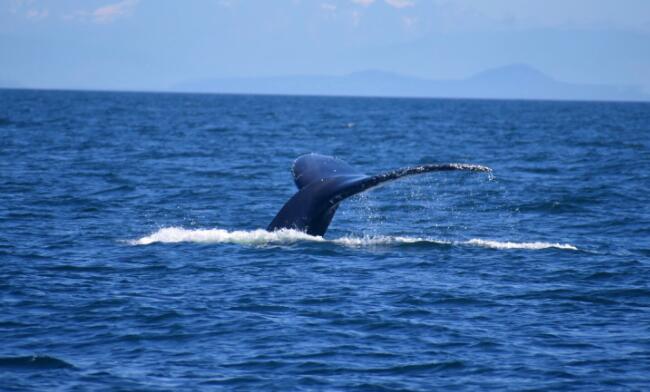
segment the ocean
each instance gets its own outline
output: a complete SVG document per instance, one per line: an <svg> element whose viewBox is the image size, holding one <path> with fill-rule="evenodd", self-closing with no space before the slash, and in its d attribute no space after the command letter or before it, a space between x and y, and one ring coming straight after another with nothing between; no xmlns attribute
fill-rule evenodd
<svg viewBox="0 0 650 392"><path fill-rule="evenodd" d="M353 391L520 390L626 391L650 389L650 103L416 99L0 90L0 391L332 390ZM312 152L336 156L368 175L422 163L470 162L491 167L494 173L441 172L405 178L344 201L324 238L289 230L270 233L264 230L285 202L296 192L290 168L297 156Z"/></svg>

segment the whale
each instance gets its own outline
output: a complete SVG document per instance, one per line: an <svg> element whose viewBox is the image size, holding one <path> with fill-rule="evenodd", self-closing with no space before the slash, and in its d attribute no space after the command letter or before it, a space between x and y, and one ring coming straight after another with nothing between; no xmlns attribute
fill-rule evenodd
<svg viewBox="0 0 650 392"><path fill-rule="evenodd" d="M334 157L315 153L299 156L294 162L292 168L293 179L298 190L283 206L269 225L266 231L275 231L283 229L291 229L304 232L313 236L324 236L341 202L350 197L391 181L410 176L433 172L452 171L493 172L490 168L482 165L461 163L425 164L402 168L375 175L369 176L354 168L344 161Z"/></svg>

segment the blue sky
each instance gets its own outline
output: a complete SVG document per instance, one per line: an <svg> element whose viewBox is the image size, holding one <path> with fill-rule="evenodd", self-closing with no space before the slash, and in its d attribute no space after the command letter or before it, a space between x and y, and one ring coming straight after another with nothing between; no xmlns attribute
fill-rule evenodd
<svg viewBox="0 0 650 392"><path fill-rule="evenodd" d="M364 0L120 0L0 0L0 84L16 84L29 87L146 90L163 90L177 83L194 79L240 76L268 76L306 74L340 75L368 69L381 70L434 79L464 78L486 69L514 63L526 63L560 80L581 83L641 85L650 93L650 1L646 0Z"/></svg>

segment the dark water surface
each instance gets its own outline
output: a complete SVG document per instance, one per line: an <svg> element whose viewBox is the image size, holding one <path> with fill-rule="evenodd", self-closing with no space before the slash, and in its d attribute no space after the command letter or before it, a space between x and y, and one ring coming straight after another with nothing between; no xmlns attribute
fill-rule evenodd
<svg viewBox="0 0 650 392"><path fill-rule="evenodd" d="M650 104L145 94L2 90L0 100L0 389L9 391L84 390L499 390L649 390L650 382ZM295 232L267 233L262 231L295 190L289 169L295 157L311 151L338 156L369 174L419 163L466 162L492 166L495 178L475 173L436 173L402 180L344 202L324 239Z"/></svg>

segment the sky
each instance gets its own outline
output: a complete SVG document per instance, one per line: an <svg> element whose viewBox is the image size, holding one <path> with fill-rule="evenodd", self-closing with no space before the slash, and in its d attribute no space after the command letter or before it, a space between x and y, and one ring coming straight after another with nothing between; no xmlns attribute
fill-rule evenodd
<svg viewBox="0 0 650 392"><path fill-rule="evenodd" d="M510 64L527 64L561 81L577 83L636 85L650 93L650 0L275 0L0 0L0 85L45 88L132 90L164 90L181 82L210 78L282 76L289 75L342 75L363 70L378 70L431 79L462 79L485 70Z"/></svg>

